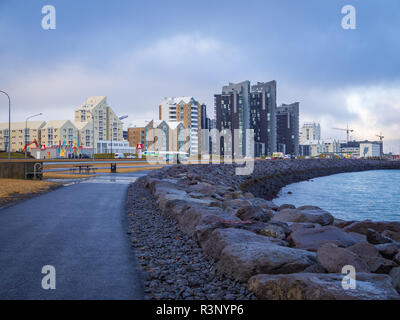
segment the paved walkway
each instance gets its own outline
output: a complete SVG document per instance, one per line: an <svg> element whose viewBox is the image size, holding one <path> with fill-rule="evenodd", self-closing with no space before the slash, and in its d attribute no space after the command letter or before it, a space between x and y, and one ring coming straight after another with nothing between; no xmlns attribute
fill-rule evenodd
<svg viewBox="0 0 400 320"><path fill-rule="evenodd" d="M128 228L125 219L125 205L126 193L129 183L145 172L127 174L105 175L73 184L22 202L10 207L0 210L0 299L140 299L144 296L140 270L126 232ZM56 290L46 290L42 289L42 279L45 275L41 273L44 265L53 265L56 270Z"/></svg>

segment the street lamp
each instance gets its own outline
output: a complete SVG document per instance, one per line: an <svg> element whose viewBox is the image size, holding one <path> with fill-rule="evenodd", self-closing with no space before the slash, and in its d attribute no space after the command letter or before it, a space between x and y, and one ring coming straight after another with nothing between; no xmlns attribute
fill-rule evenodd
<svg viewBox="0 0 400 320"><path fill-rule="evenodd" d="M92 139L93 143L92 148L92 158L93 162L95 160L94 156L95 140L94 134L95 136L94 127L94 110L89 110L91 111L87 110L90 112L92 119Z"/></svg>
<svg viewBox="0 0 400 320"><path fill-rule="evenodd" d="M40 114L37 114L30 116L26 118L25 134L25 160L27 157L27 142L28 144L27 139L27 124L28 120L34 117L42 115L42 113L38 113Z"/></svg>
<svg viewBox="0 0 400 320"><path fill-rule="evenodd" d="M2 93L6 95L8 99L9 103L9 126L8 143L8 159L10 162L11 158L11 154L10 150L11 146L11 124L10 126L11 120L10 122L11 116L10 117L11 111L11 103L10 96L5 92L0 90L0 93Z"/></svg>

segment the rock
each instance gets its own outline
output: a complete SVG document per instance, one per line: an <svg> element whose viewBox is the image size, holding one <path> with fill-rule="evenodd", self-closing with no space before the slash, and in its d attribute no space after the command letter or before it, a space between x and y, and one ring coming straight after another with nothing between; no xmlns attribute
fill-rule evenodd
<svg viewBox="0 0 400 320"><path fill-rule="evenodd" d="M300 229L291 233L288 239L290 244L291 242L294 247L301 249L312 251L317 251L320 246L327 243L333 243L339 246L344 247L348 247L353 245L357 243L358 241L350 235L341 229L333 226L320 226L313 228L308 228Z"/></svg>
<svg viewBox="0 0 400 320"><path fill-rule="evenodd" d="M323 273L327 273L327 272L321 265L317 264L314 264L304 270L303 273L319 273L319 274Z"/></svg>
<svg viewBox="0 0 400 320"><path fill-rule="evenodd" d="M384 244L380 244L376 246L377 249L382 256L388 259L391 259L399 252L400 248L400 244L396 243L386 243Z"/></svg>
<svg viewBox="0 0 400 320"><path fill-rule="evenodd" d="M262 235L279 239L284 240L290 233L291 232L287 224L282 222L274 222L276 223L271 223L267 224L264 228L259 231L258 233Z"/></svg>
<svg viewBox="0 0 400 320"><path fill-rule="evenodd" d="M287 224L292 232L301 231L308 229L319 228L321 227L321 225L313 223L300 223L288 222Z"/></svg>
<svg viewBox="0 0 400 320"><path fill-rule="evenodd" d="M206 225L208 226L214 223L223 222L231 223L240 222L238 218L230 215L219 208L215 207L193 206L186 210L176 217L178 221L179 226L182 231L191 236L195 236L198 227L201 225Z"/></svg>
<svg viewBox="0 0 400 320"><path fill-rule="evenodd" d="M386 230L382 232L382 235L391 239L397 242L400 242L400 232L394 232L390 230Z"/></svg>
<svg viewBox="0 0 400 320"><path fill-rule="evenodd" d="M351 251L344 248L341 248L336 245L332 243L328 243L319 247L317 254L317 260L320 265L330 273L341 273L344 266L349 265L353 266L357 272L369 272L370 270L369 266L356 254Z"/></svg>
<svg viewBox="0 0 400 320"><path fill-rule="evenodd" d="M388 274L392 268L396 266L396 265L393 261L383 258L379 252L379 251L375 246L367 242L363 242L347 248L349 250L358 255L368 266L370 272L377 273L381 273Z"/></svg>
<svg viewBox="0 0 400 320"><path fill-rule="evenodd" d="M248 192L247 192L243 194L244 198L248 199L252 199L255 198L254 195Z"/></svg>
<svg viewBox="0 0 400 320"><path fill-rule="evenodd" d="M399 294L400 292L400 267L395 267L397 268L392 269L389 275L392 279L393 285L395 289L396 289Z"/></svg>
<svg viewBox="0 0 400 320"><path fill-rule="evenodd" d="M283 204L281 205L280 205L277 211L281 211L287 209L296 209L296 207L294 205L290 204Z"/></svg>
<svg viewBox="0 0 400 320"><path fill-rule="evenodd" d="M223 203L223 207L225 210L233 215L237 215L237 211L242 207L246 207L250 205L249 199L228 199L230 200L225 200Z"/></svg>
<svg viewBox="0 0 400 320"><path fill-rule="evenodd" d="M257 206L245 206L238 209L236 214L240 219L245 221L250 220L256 221L267 222L273 217L273 212L269 209L267 210Z"/></svg>
<svg viewBox="0 0 400 320"><path fill-rule="evenodd" d="M392 231L397 233L400 232L400 223L398 222L375 222L367 220L365 221L360 221L354 222L344 227L344 230L348 232L355 232L360 233L366 235L368 229L372 229L378 232L383 232L387 230Z"/></svg>
<svg viewBox="0 0 400 320"><path fill-rule="evenodd" d="M279 207L274 203L272 201L268 201L261 198L247 198L246 200L252 205L261 207L265 209L270 209L275 211L278 210Z"/></svg>
<svg viewBox="0 0 400 320"><path fill-rule="evenodd" d="M308 205L304 205L306 206L301 206L296 209L300 210L323 210L320 207L316 206Z"/></svg>
<svg viewBox="0 0 400 320"><path fill-rule="evenodd" d="M356 289L351 289L345 290L342 286L343 274L324 274L302 273L282 275L271 275L259 274L252 277L248 282L248 290L254 292L258 299L269 300L398 300L400 297L393 288L390 277L386 275L381 275L361 273L357 273L356 278Z"/></svg>
<svg viewBox="0 0 400 320"><path fill-rule="evenodd" d="M248 244L253 243L270 244L274 243L278 244L280 243L276 239L256 234L246 230L234 228L229 228L223 229L219 228L212 231L207 238L203 238L200 244L204 252L208 255L218 260L222 251L228 245L245 243Z"/></svg>
<svg viewBox="0 0 400 320"><path fill-rule="evenodd" d="M394 262L400 265L400 252L398 253L397 253L395 257L393 259Z"/></svg>
<svg viewBox="0 0 400 320"><path fill-rule="evenodd" d="M198 199L204 198L205 196L204 194L197 192L190 192L189 195L190 197Z"/></svg>
<svg viewBox="0 0 400 320"><path fill-rule="evenodd" d="M367 240L369 243L377 245L378 244L390 243L393 242L391 239L386 237L382 235L378 232L373 229L368 229L366 234Z"/></svg>
<svg viewBox="0 0 400 320"><path fill-rule="evenodd" d="M343 228L354 222L355 221L346 221L341 219L335 218L333 224L335 226L339 228Z"/></svg>
<svg viewBox="0 0 400 320"><path fill-rule="evenodd" d="M299 250L276 245L269 243L243 243L228 245L222 250L220 258L218 262L218 269L223 272L229 274L239 281L245 282L252 276L259 273L276 274L282 274L300 272L311 265L316 263L315 254L304 250Z"/></svg>
<svg viewBox="0 0 400 320"><path fill-rule="evenodd" d="M186 190L189 193L193 192L202 194L206 197L210 197L215 193L217 188L213 185L208 183L203 182L199 182L199 183L192 185L188 186Z"/></svg>
<svg viewBox="0 0 400 320"><path fill-rule="evenodd" d="M281 211L278 211L272 219L272 221L295 222L317 223L321 225L328 225L333 223L334 219L332 215L326 211L322 210L305 210L289 209L285 209Z"/></svg>

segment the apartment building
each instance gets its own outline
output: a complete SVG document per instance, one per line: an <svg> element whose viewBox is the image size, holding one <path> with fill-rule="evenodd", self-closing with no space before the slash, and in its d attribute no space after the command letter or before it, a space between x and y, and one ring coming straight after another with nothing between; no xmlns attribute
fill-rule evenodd
<svg viewBox="0 0 400 320"><path fill-rule="evenodd" d="M76 126L69 120L53 120L46 123L41 129L41 145L43 145L47 148L55 148L62 144L72 146L78 143L78 130Z"/></svg>
<svg viewBox="0 0 400 320"><path fill-rule="evenodd" d="M276 81L265 82L259 82L251 87L250 100L250 128L254 130L254 145L255 149L254 154L257 157L264 155L270 155L276 151L277 143L276 112L277 107L276 98Z"/></svg>
<svg viewBox="0 0 400 320"><path fill-rule="evenodd" d="M277 151L285 154L298 155L299 153L299 101L290 105L284 104L277 108L277 113L276 117L277 125Z"/></svg>
<svg viewBox="0 0 400 320"><path fill-rule="evenodd" d="M93 148L93 123L91 122L75 122L72 124L74 124L77 130L79 145L83 147L84 148Z"/></svg>
<svg viewBox="0 0 400 320"><path fill-rule="evenodd" d="M22 152L26 144L29 144L36 140L40 145L41 141L41 137L40 133L41 129L45 126L46 122L44 121L30 121L26 122L15 122L11 123L11 152ZM9 133L9 122L5 123L0 123L0 150L8 151ZM28 146L27 151L30 152L32 147Z"/></svg>
<svg viewBox="0 0 400 320"><path fill-rule="evenodd" d="M145 131L144 150L147 152L160 152L165 153L172 152L182 152L189 153L190 147L190 130L186 129L182 122L172 121L155 120L151 120L145 127Z"/></svg>
<svg viewBox="0 0 400 320"><path fill-rule="evenodd" d="M220 148L220 155L243 155L250 154L247 149L250 145L249 141L250 137L246 134L246 130L250 128L250 81L244 81L239 83L230 83L222 88L222 93L214 95L214 103L216 123L216 128L224 138L221 139ZM228 135L225 140L225 133L229 130L232 137L232 139L236 131L239 135L237 142L237 146L234 145L232 140L228 141Z"/></svg>
<svg viewBox="0 0 400 320"><path fill-rule="evenodd" d="M182 122L184 127L190 130L189 154L195 155L200 153L201 143L201 136L200 132L201 126L201 105L195 98L191 97L166 97L161 103L159 107L159 120L170 122Z"/></svg>
<svg viewBox="0 0 400 320"><path fill-rule="evenodd" d="M145 127L130 127L132 128L128 128L128 134L127 138L130 147L135 147L139 144L143 144L144 147L145 141Z"/></svg>
<svg viewBox="0 0 400 320"><path fill-rule="evenodd" d="M107 103L107 96L94 96L88 98L80 107L75 110L75 123L82 122L92 122L94 119L94 136L95 146L97 145L97 141L123 141L123 123Z"/></svg>
<svg viewBox="0 0 400 320"><path fill-rule="evenodd" d="M306 145L308 141L322 140L321 139L321 127L319 123L313 122L308 122L304 123L300 131L299 140L300 145Z"/></svg>
<svg viewBox="0 0 400 320"><path fill-rule="evenodd" d="M243 155L247 155L251 154L250 150L253 146L253 156L258 157L264 155L270 155L276 151L277 145L276 110L277 109L276 96L276 81L262 82L256 82L258 83L250 87L250 81L244 81L239 83L230 83L222 88L222 93L214 95L215 115L216 120L215 122L217 130L223 134L225 130L230 130L232 135L236 132L239 132L238 146L239 150L235 151L235 146L231 146L233 154L237 152ZM254 134L254 139L250 142L251 136L246 130L253 130ZM221 154L224 154L226 146L221 144Z"/></svg>

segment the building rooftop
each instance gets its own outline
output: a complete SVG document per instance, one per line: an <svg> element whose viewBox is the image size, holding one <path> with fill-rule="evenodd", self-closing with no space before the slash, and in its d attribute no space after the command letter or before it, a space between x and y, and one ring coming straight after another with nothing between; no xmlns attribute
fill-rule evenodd
<svg viewBox="0 0 400 320"><path fill-rule="evenodd" d="M87 109L91 110L92 109L108 97L104 96L91 96L93 97L89 97L85 102L84 101L81 105L77 110L83 109Z"/></svg>
<svg viewBox="0 0 400 320"><path fill-rule="evenodd" d="M190 96L185 96L187 97L168 97L164 98L164 101L170 104L179 104L183 102L185 104L187 104L193 101L195 101L197 100Z"/></svg>
<svg viewBox="0 0 400 320"><path fill-rule="evenodd" d="M85 121L87 122L73 122L73 123L78 130L79 130L83 129L86 125L90 123L91 125L92 123L93 122L89 122Z"/></svg>
<svg viewBox="0 0 400 320"><path fill-rule="evenodd" d="M67 122L71 122L69 123L74 124L69 120L52 120L48 122L47 122L45 126L41 129L46 129L51 127L55 127L57 128L61 127L67 123Z"/></svg>
<svg viewBox="0 0 400 320"><path fill-rule="evenodd" d="M44 121L28 121L27 124L27 128L32 129L37 129L42 128L40 127L46 124L46 122ZM11 122L11 130L20 130L25 129L26 125L26 124L25 120L24 122ZM5 123L0 123L0 129L8 129L9 125L9 123L7 122Z"/></svg>

